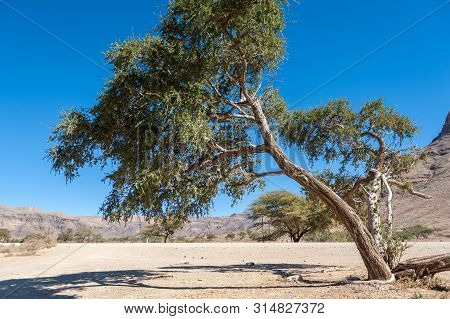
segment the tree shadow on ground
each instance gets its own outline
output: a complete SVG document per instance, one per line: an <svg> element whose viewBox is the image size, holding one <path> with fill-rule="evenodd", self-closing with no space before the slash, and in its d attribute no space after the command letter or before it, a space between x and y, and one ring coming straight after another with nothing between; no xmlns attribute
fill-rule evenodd
<svg viewBox="0 0 450 319"><path fill-rule="evenodd" d="M190 265L188 262L183 264L177 264L166 267L158 268L162 270L179 271L206 271L223 273L234 272L269 272L282 277L288 277L294 275L305 275L322 273L326 271L326 269L331 270L337 270L343 268L336 266L319 265L311 264L284 264L286 263L278 264L258 264L252 263L229 265L222 265L218 266L206 265L202 266L196 265Z"/></svg>
<svg viewBox="0 0 450 319"><path fill-rule="evenodd" d="M169 281L167 286L163 285L152 285L150 280L170 278L179 273L184 273L197 270L227 273L228 272L241 272L250 271L269 272L284 277L288 277L294 274L310 274L323 272L323 269L328 267L339 268L330 266L299 264L250 264L219 266L199 266L183 264L160 268L158 271L133 270L123 271L88 272L27 279L13 279L0 281L0 299L48 299L53 298L70 299L77 298L79 292L88 288L103 287L117 287L140 288L163 290L206 290L211 289L215 290L270 289L287 289L311 287L328 287L345 285L341 282L303 280L299 282L282 282L278 285L232 286L175 286Z"/></svg>
<svg viewBox="0 0 450 319"><path fill-rule="evenodd" d="M25 279L15 279L0 281L0 298L5 299L43 299L54 298L69 299L76 298L76 295L67 290L83 290L90 287L145 287L141 281L169 277L171 276L161 273L149 272L141 270L131 270L129 271L90 272L62 275L51 277L45 277Z"/></svg>

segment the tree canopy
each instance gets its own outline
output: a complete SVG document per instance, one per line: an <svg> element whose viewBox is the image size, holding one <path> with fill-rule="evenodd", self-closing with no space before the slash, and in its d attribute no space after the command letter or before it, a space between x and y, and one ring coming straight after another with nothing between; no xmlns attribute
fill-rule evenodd
<svg viewBox="0 0 450 319"><path fill-rule="evenodd" d="M11 234L9 230L8 229L0 228L0 242L3 243L8 242L11 238Z"/></svg>
<svg viewBox="0 0 450 319"><path fill-rule="evenodd" d="M332 223L332 216L330 211L322 204L316 200L309 199L286 191L273 191L260 196L257 200L253 202L250 209L252 214L252 219L256 222L256 226L261 226L267 224L272 226L272 230L262 235L262 240L275 240L287 235L294 242L299 242L305 234L327 229Z"/></svg>
<svg viewBox="0 0 450 319"><path fill-rule="evenodd" d="M151 224L145 227L140 231L140 235L145 238L154 237L163 237L165 244L170 236L174 235L175 231L182 229L185 224L189 222L185 215L179 214L167 214L169 215L154 217Z"/></svg>
<svg viewBox="0 0 450 319"><path fill-rule="evenodd" d="M209 211L217 194L225 193L237 201L246 193L263 186L263 177L284 174L296 181L308 192L315 195L337 214L354 239L372 278L388 279L392 275L379 253L371 235L357 214L351 200L354 194L362 191L361 185L372 168L380 169L380 153L384 165L401 168L408 157L398 150L398 146L417 131L411 122L378 100L368 103L358 112L351 108L348 101L338 100L307 111L289 111L283 99L271 81L284 57L285 45L283 34L285 0L173 0L156 31L141 38L132 38L113 45L106 55L115 75L105 85L96 105L85 110L73 109L65 113L50 138L53 144L48 154L56 172L62 172L69 181L78 176L79 168L88 165L100 165L106 170L105 179L113 187L100 210L108 220L130 219L135 215L142 215L149 219L175 212L181 215L202 215ZM313 173L293 162L284 152L281 142L306 153L310 161L341 162L339 170ZM267 170L261 163L261 153L272 157L279 166L278 170ZM392 143L388 152L380 152L380 136L386 137ZM262 140L262 144L252 144L253 140Z"/></svg>
<svg viewBox="0 0 450 319"><path fill-rule="evenodd" d="M241 107L228 101L229 97L240 95L235 85L240 64L235 55L237 49L249 57L247 82L255 87L265 71L275 69L283 53L283 41L280 35L283 25L283 12L279 1L262 1L257 5L252 1L172 1L156 33L114 44L106 56L113 67L114 77L107 82L96 106L87 110L71 110L63 115L62 121L55 129L51 139L56 145L48 151L55 170L64 172L67 179L71 180L78 175L78 170L85 165L99 164L112 169L104 178L112 184L113 189L101 209L109 219L129 218L135 213L151 217L167 210L196 214L203 214L211 208L211 199L221 191L238 198L253 187L255 183L248 183L257 160L254 155L254 147L249 144L251 124L246 116L234 113ZM274 90L267 90L265 99L273 101L268 109L284 108ZM219 145L226 146L230 155L216 157Z"/></svg>

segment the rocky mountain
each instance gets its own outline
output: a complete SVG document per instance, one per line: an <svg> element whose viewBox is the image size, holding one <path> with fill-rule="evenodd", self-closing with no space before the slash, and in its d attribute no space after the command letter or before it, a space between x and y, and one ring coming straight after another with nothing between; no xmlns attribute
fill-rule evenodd
<svg viewBox="0 0 450 319"><path fill-rule="evenodd" d="M6 228L10 230L14 238L22 238L29 234L38 233L43 234L56 235L63 231L70 229L76 230L85 227L91 228L95 233L100 234L106 238L120 238L136 235L142 227L147 224L143 221L136 219L126 224L110 224L105 221L99 216L68 216L62 213L52 212L45 212L33 207L26 207L16 208L0 205L0 228ZM222 234L245 231L252 226L252 222L249 218L249 214L236 214L231 216L221 217L213 217L191 218L190 223L183 229L177 232L175 236L185 236L194 237L199 235L216 234Z"/></svg>
<svg viewBox="0 0 450 319"><path fill-rule="evenodd" d="M441 132L425 149L428 155L426 160L418 162L406 177L413 183L415 189L432 196L432 199L428 200L409 195L405 195L394 200L395 224L399 227L411 226L418 224L435 228L440 229L440 233L445 236L450 236L450 111Z"/></svg>

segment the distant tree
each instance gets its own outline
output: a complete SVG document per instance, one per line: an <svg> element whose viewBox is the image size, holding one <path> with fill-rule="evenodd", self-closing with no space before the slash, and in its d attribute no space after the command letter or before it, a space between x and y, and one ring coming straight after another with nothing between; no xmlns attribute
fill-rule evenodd
<svg viewBox="0 0 450 319"><path fill-rule="evenodd" d="M397 236L399 236L405 240L409 240L414 238L417 239L425 239L437 231L436 229L431 228L421 225L415 225L403 229L397 232Z"/></svg>
<svg viewBox="0 0 450 319"><path fill-rule="evenodd" d="M102 243L106 241L104 237L100 234L94 234L92 238L91 242L96 243Z"/></svg>
<svg viewBox="0 0 450 319"><path fill-rule="evenodd" d="M231 240L235 239L236 235L233 233L228 233L225 237L225 239L230 240Z"/></svg>
<svg viewBox="0 0 450 319"><path fill-rule="evenodd" d="M93 239L95 235L93 231L90 227L86 227L84 226L78 229L77 229L74 235L74 241L77 242L82 243L86 243L93 242Z"/></svg>
<svg viewBox="0 0 450 319"><path fill-rule="evenodd" d="M176 230L182 229L188 221L185 215L175 214L169 214L162 216L158 216L153 219L151 224L147 226L140 231L140 235L145 238L154 237L162 237L166 244L170 236L173 236Z"/></svg>
<svg viewBox="0 0 450 319"><path fill-rule="evenodd" d="M0 241L1 243L5 243L10 241L11 237L10 231L7 229L1 228L0 231Z"/></svg>
<svg viewBox="0 0 450 319"><path fill-rule="evenodd" d="M65 243L74 241L74 233L73 229L68 229L64 231L63 231L58 235L57 240L59 242Z"/></svg>
<svg viewBox="0 0 450 319"><path fill-rule="evenodd" d="M286 235L294 242L298 242L308 233L326 230L332 223L331 212L323 205L316 201L285 191L273 191L263 195L254 202L251 206L252 217L255 222L255 226L259 226L263 217L266 224L271 226L272 230L263 234L259 239L262 240L275 240Z"/></svg>

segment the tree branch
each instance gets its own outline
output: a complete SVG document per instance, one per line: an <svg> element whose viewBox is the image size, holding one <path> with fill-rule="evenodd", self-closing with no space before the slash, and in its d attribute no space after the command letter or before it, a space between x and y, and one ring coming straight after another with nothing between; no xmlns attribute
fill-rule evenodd
<svg viewBox="0 0 450 319"><path fill-rule="evenodd" d="M371 170L367 176L356 181L353 186L343 197L344 200L352 206L354 201L353 196L360 191L361 187L365 184L369 182L374 178L375 172Z"/></svg>
<svg viewBox="0 0 450 319"><path fill-rule="evenodd" d="M226 112L228 113L214 113L210 115L213 117L215 117L221 119L242 119L246 120L255 121L255 118L252 116L245 114L236 114L230 113Z"/></svg>
<svg viewBox="0 0 450 319"><path fill-rule="evenodd" d="M379 147L377 153L377 158L376 169L379 171L384 161L386 149L387 149L386 144L383 138L379 135L375 133L370 131L365 132L361 134L362 137L367 136L371 137L375 139L376 139L379 144Z"/></svg>
<svg viewBox="0 0 450 319"><path fill-rule="evenodd" d="M284 172L282 171L270 171L272 172L256 173L251 173L252 175L255 179L259 178L263 178L269 176L275 176L284 175Z"/></svg>
<svg viewBox="0 0 450 319"><path fill-rule="evenodd" d="M432 197L426 194L419 192L416 191L408 187L406 183L403 183L394 179L389 179L388 182L393 185L398 187L399 188L407 191L412 195L420 197L426 199L431 199Z"/></svg>
<svg viewBox="0 0 450 319"><path fill-rule="evenodd" d="M211 158L207 158L201 159L192 165L187 169L186 174L189 174L198 169L210 163L214 163L224 158L231 157L237 157L243 155L261 153L263 153L267 151L266 145L262 144L257 146L253 145L250 145L235 149L228 150L218 145L215 145L216 149L220 149L221 151L220 153Z"/></svg>

